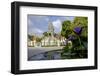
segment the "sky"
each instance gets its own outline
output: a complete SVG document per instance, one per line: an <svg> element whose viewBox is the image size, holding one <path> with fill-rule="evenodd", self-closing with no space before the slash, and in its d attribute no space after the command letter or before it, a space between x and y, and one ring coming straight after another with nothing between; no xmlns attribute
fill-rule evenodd
<svg viewBox="0 0 100 76"><path fill-rule="evenodd" d="M48 22L52 22L52 23L54 27L54 31L55 33L59 33L61 30L62 26L62 22L66 20L68 20L73 21L74 17L75 16L55 16L51 15L47 16L41 15L29 15L27 16L28 20L27 18L28 24L28 34L32 35L36 34L34 35L39 34L39 35L43 33L43 32L47 32L48 30Z"/></svg>

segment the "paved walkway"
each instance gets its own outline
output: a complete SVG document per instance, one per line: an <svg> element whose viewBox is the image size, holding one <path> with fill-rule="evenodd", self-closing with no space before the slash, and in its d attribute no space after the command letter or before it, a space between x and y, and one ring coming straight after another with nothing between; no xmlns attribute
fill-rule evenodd
<svg viewBox="0 0 100 76"><path fill-rule="evenodd" d="M28 57L30 57L37 54L44 52L46 52L55 50L59 50L63 48L64 47L28 47Z"/></svg>

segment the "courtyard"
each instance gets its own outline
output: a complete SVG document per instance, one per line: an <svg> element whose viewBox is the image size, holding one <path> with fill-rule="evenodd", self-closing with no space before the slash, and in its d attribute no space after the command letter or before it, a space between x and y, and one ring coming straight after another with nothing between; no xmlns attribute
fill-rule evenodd
<svg viewBox="0 0 100 76"><path fill-rule="evenodd" d="M44 53L52 51L61 51L63 48L63 46L59 47L28 47L28 60L31 60L32 58L33 57L37 55L40 55L36 57L42 57L41 56L41 54ZM37 59L38 58L36 58L36 59ZM33 59L33 60L34 60L35 59Z"/></svg>

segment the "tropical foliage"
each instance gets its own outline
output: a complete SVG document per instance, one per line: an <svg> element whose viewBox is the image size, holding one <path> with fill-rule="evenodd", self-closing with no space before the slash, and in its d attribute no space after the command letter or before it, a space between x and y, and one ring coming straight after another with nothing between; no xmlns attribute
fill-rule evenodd
<svg viewBox="0 0 100 76"><path fill-rule="evenodd" d="M63 48L62 57L65 58L86 58L87 56L87 41L88 29L87 31L88 27L87 24L88 26L88 18L86 17L75 17L73 21L72 22L70 21L64 21L62 24L62 26L61 35L64 36L67 40L66 44L67 43L67 45ZM70 43L68 43L69 42L70 40Z"/></svg>

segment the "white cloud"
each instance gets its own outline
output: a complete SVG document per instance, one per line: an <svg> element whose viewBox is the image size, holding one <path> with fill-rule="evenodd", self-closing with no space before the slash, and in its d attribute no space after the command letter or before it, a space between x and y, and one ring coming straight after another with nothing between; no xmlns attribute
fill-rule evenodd
<svg viewBox="0 0 100 76"><path fill-rule="evenodd" d="M53 21L53 25L55 29L55 32L59 33L60 32L62 28L62 24L60 20L58 19L59 20Z"/></svg>
<svg viewBox="0 0 100 76"><path fill-rule="evenodd" d="M30 28L28 33L33 35L34 34L42 34L43 32L43 31L37 28Z"/></svg>
<svg viewBox="0 0 100 76"><path fill-rule="evenodd" d="M33 31L35 33L43 33L43 31L37 28L34 28Z"/></svg>
<svg viewBox="0 0 100 76"><path fill-rule="evenodd" d="M40 33L40 34L44 32L38 28L34 27L34 23L30 20L32 19L28 19L28 33L31 34L36 34Z"/></svg>

